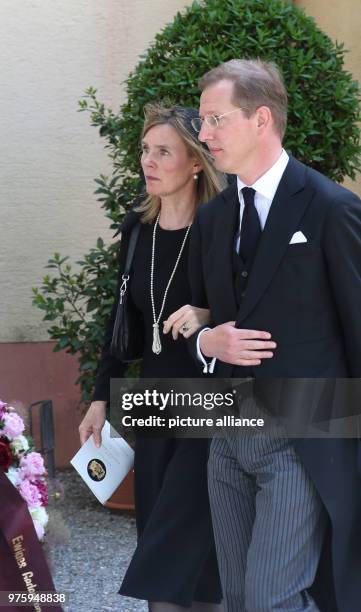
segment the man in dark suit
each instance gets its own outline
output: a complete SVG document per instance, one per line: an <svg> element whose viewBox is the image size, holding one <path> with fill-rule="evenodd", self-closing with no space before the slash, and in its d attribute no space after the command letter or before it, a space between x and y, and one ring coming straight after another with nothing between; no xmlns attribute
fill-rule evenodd
<svg viewBox="0 0 361 612"><path fill-rule="evenodd" d="M207 143L218 170L237 175L237 182L200 209L193 224L190 254L190 272L194 305L211 309L212 328L204 328L190 339L205 369L221 377L332 379L361 376L361 203L357 196L291 157L281 148L287 120L287 94L278 69L271 63L247 60L232 60L207 73L201 80L199 139ZM355 612L361 610L361 480L357 468L358 439L289 439L256 431L244 437L225 434L212 440L209 464L209 488L225 603L227 612L268 612L272 610L342 612ZM274 346L264 340L245 330L264 330L271 333Z"/></svg>

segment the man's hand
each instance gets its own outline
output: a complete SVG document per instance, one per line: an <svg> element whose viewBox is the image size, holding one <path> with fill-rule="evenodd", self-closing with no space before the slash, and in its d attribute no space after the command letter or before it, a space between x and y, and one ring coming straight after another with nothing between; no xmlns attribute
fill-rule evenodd
<svg viewBox="0 0 361 612"><path fill-rule="evenodd" d="M216 358L221 361L239 366L256 366L261 364L262 359L268 359L273 357L272 349L276 348L276 343L270 340L272 335L268 332L235 328L235 322L231 321L207 330L203 332L200 338L200 349L203 355L208 358Z"/></svg>
<svg viewBox="0 0 361 612"><path fill-rule="evenodd" d="M93 433L95 446L100 448L101 444L101 431L105 422L106 408L106 401L93 401L90 406L84 418L79 427L80 441L82 446Z"/></svg>

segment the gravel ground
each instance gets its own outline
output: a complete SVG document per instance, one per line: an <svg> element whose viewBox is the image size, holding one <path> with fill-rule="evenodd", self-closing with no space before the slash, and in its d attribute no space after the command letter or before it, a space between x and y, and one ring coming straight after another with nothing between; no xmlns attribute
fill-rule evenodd
<svg viewBox="0 0 361 612"><path fill-rule="evenodd" d="M65 544L52 547L49 552L49 562L57 591L69 593L69 604L64 606L64 612L145 612L148 608L145 602L128 598L121 597L117 592L136 545L136 531L133 513L114 511L103 507L92 494L74 470L57 473L57 479L64 488L64 499L56 503L56 508L60 511L64 522L70 531L69 541Z"/></svg>

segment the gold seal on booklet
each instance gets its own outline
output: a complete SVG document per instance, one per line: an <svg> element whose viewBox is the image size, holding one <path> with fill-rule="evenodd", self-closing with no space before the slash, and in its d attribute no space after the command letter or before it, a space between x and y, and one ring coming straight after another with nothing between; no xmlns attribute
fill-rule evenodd
<svg viewBox="0 0 361 612"><path fill-rule="evenodd" d="M88 474L91 479L98 482L103 480L105 478L106 474L106 468L104 463L99 459L93 459L89 461L87 468Z"/></svg>

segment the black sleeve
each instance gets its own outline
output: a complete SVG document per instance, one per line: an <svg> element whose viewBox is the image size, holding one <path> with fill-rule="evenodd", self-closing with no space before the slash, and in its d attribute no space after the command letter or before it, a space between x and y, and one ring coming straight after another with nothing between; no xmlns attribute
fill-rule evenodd
<svg viewBox="0 0 361 612"><path fill-rule="evenodd" d="M101 400L109 402L110 396L110 378L122 378L128 365L115 357L110 352L110 348L113 332L114 325L119 299L119 294L121 279L125 266L126 256L128 248L130 231L122 235L119 258L119 267L118 282L116 294L116 300L108 319L106 326L105 337L104 343L98 367L92 401ZM132 308L136 308L131 299L128 299L128 305Z"/></svg>
<svg viewBox="0 0 361 612"><path fill-rule="evenodd" d="M203 274L202 252L201 241L201 234L200 229L199 214L196 215L192 225L190 236L190 240L188 266L188 272L191 291L191 305L201 308L209 308L205 288Z"/></svg>
<svg viewBox="0 0 361 612"><path fill-rule="evenodd" d="M189 255L188 264L188 273L191 291L191 305L201 308L209 308L204 284L202 260L201 236L198 213L193 222L190 237ZM187 339L187 344L189 352L194 359L201 373L203 373L203 366L197 356L197 342L198 336L201 330L212 325L204 325Z"/></svg>

